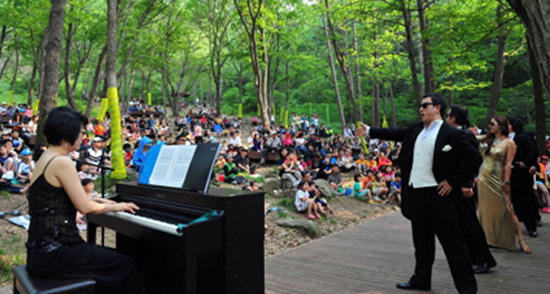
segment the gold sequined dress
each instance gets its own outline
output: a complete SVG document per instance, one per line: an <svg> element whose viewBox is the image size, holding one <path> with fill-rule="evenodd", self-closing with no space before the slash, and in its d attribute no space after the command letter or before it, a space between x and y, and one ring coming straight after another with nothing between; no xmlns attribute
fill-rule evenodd
<svg viewBox="0 0 550 294"><path fill-rule="evenodd" d="M480 151L483 157L483 162L478 177L479 219L485 233L488 245L511 250L516 249L516 236L515 225L511 213L506 209L506 205L504 189L502 185L503 181L503 175L506 156L503 150L493 147L488 154L486 154L487 144L480 144Z"/></svg>

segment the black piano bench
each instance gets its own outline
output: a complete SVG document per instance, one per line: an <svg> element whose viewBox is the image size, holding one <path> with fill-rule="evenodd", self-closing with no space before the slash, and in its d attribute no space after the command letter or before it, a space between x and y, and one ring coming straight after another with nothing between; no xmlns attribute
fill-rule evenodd
<svg viewBox="0 0 550 294"><path fill-rule="evenodd" d="M26 265L21 265L12 269L14 277L13 284L13 294L55 294L59 293L68 294L95 294L95 289L96 281L92 279L53 279L34 277L29 274L26 270Z"/></svg>

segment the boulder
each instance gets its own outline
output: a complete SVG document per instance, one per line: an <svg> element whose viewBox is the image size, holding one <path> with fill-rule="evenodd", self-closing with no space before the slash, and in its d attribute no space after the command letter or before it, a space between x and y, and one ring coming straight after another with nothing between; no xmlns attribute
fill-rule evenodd
<svg viewBox="0 0 550 294"><path fill-rule="evenodd" d="M281 181L277 178L266 178L264 182L262 187L263 191L265 191L266 194L274 194L274 191L281 188Z"/></svg>
<svg viewBox="0 0 550 294"><path fill-rule="evenodd" d="M320 228L317 223L314 222L309 220L297 220L289 218L283 218L285 219L280 219L276 221L277 225L290 228L297 229L305 233L312 238L314 238L320 235L321 233Z"/></svg>
<svg viewBox="0 0 550 294"><path fill-rule="evenodd" d="M328 197L332 196L330 186L328 182L324 179L316 179L314 181L316 185L318 190L321 192L322 196L327 197Z"/></svg>
<svg viewBox="0 0 550 294"><path fill-rule="evenodd" d="M285 190L294 189L294 187L293 182L289 179L281 179L281 189Z"/></svg>

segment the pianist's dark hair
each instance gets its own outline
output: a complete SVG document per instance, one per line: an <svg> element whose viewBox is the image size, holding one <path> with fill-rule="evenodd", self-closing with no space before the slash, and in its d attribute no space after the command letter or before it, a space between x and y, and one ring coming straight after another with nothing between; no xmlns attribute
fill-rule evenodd
<svg viewBox="0 0 550 294"><path fill-rule="evenodd" d="M74 144L81 132L83 127L88 123L87 117L80 113L68 107L58 107L51 110L45 123L43 129L44 134L49 144L54 145L60 145L63 139L70 144Z"/></svg>

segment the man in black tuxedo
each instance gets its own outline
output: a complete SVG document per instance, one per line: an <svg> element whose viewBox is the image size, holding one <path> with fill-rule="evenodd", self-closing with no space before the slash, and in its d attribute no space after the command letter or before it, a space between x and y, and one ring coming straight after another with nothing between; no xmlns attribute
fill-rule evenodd
<svg viewBox="0 0 550 294"><path fill-rule="evenodd" d="M472 179L482 160L481 155L468 140L464 132L443 122L442 115L446 109L446 101L436 93L425 94L419 107L421 121L413 124L406 128L371 128L363 123L357 134L358 136L364 134L373 138L402 142L402 149L397 162L401 168L404 187L402 191L402 214L411 221L416 263L415 272L408 282L396 284L399 289L431 290L432 267L435 257L435 236L437 236L444 250L455 285L459 293L477 293L477 286L473 271L465 238L459 224L459 203L465 199L460 188Z"/></svg>
<svg viewBox="0 0 550 294"><path fill-rule="evenodd" d="M512 171L510 179L510 191L512 204L515 212L519 220L523 222L528 232L530 237L537 237L537 222L540 218L536 196L533 189L533 179L529 171L531 167L536 166L538 154L537 149L530 135L523 131L523 123L521 119L517 117L509 117L509 137L515 141L517 147L512 166Z"/></svg>
<svg viewBox="0 0 550 294"><path fill-rule="evenodd" d="M488 247L485 234L479 222L476 212L476 201L474 183L473 178L472 181L466 185L461 187L465 199L459 203L461 207L459 210L459 223L466 239L471 259L474 266L474 273L479 274L490 272L488 271L497 265L496 261L493 256ZM461 130L466 133L468 140L476 150L478 149L479 143L474 134L468 130L470 126L467 109L458 105L453 105L450 109L446 116L446 123Z"/></svg>

